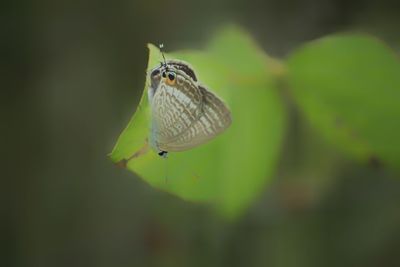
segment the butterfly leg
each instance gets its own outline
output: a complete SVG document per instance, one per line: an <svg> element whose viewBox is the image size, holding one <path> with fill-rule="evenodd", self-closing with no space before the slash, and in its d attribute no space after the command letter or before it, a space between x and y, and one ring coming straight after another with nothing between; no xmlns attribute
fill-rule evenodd
<svg viewBox="0 0 400 267"><path fill-rule="evenodd" d="M162 150L158 152L158 155L164 158L166 158L168 154L168 152L166 151L162 151Z"/></svg>

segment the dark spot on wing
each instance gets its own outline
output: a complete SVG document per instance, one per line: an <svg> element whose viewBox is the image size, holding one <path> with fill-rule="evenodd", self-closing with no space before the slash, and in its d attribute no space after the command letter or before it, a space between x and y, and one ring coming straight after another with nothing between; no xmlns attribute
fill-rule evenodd
<svg viewBox="0 0 400 267"><path fill-rule="evenodd" d="M160 70L158 68L154 70L153 70L151 74L151 76L155 76L159 74L160 74Z"/></svg>
<svg viewBox="0 0 400 267"><path fill-rule="evenodd" d="M151 77L151 82L150 87L152 88L153 92L154 94L154 92L157 88L159 84L161 79L160 74L160 70L161 69L157 68L155 69L151 72L150 79Z"/></svg>
<svg viewBox="0 0 400 267"><path fill-rule="evenodd" d="M182 71L189 76L195 81L197 82L197 78L193 70L186 64L181 62L177 62L173 61L174 62L168 62L168 65L170 65L177 69Z"/></svg>

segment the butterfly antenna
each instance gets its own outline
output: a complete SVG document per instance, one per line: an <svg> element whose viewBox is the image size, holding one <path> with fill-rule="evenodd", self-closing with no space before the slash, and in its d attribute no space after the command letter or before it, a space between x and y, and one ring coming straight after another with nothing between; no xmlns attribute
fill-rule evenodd
<svg viewBox="0 0 400 267"><path fill-rule="evenodd" d="M163 51L164 45L163 44L159 44L159 48L163 58L164 62L164 66L167 66L165 56Z"/></svg>

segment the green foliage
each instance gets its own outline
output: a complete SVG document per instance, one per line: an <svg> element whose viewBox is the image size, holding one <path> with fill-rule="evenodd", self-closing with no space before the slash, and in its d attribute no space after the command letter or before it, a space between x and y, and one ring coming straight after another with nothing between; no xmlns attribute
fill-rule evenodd
<svg viewBox="0 0 400 267"><path fill-rule="evenodd" d="M126 166L154 186L177 195L187 200L206 202L212 203L223 214L228 217L233 217L241 212L264 187L265 183L272 178L283 136L285 121L285 113L273 80L266 67L268 59L246 34L234 28L230 28L218 34L206 51L177 52L165 57L186 60L194 67L200 80L225 101L231 109L233 122L229 129L209 143L188 151L169 154L167 159L160 158L153 150L129 161ZM112 160L116 162L127 159L144 146L148 135L150 122L148 121L149 105L147 99L148 80L139 107L127 128L125 129L111 155ZM155 46L149 45L150 52L148 70L158 65L161 58L159 51Z"/></svg>
<svg viewBox="0 0 400 267"><path fill-rule="evenodd" d="M266 56L244 31L231 27L218 33L204 51L182 51L166 54L167 58L186 60L195 68L200 81L223 99L231 109L233 122L229 129L209 143L188 151L168 154L168 159L160 158L154 151L145 149L150 127L149 115L150 109L147 98L148 80L143 93L142 98L135 114L122 134L110 156L114 162L126 164L127 168L136 173L153 186L176 195L186 200L211 203L221 214L231 218L241 213L273 177L285 132L287 116L277 85L285 81L289 86L290 95L304 115L325 139L357 159L366 161L377 158L391 166L400 167L399 149L400 113L399 105L400 95L400 66L397 58L384 44L371 37L355 35L332 36L307 44L293 53L286 61L287 65ZM149 45L149 59L147 72L158 65L162 57L159 50L154 45ZM128 161L136 152L137 156Z"/></svg>
<svg viewBox="0 0 400 267"><path fill-rule="evenodd" d="M294 98L305 115L318 130L331 142L357 158L364 161L380 159L384 164L400 167L400 141L399 137L400 127L399 119L400 115L400 65L398 59L392 51L377 39L368 36L352 35L339 35L324 38L307 44L293 53L288 60L288 79Z"/></svg>

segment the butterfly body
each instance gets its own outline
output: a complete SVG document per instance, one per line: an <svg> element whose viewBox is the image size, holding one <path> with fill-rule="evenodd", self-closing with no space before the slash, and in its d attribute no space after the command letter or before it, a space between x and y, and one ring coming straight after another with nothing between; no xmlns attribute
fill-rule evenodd
<svg viewBox="0 0 400 267"><path fill-rule="evenodd" d="M157 67L150 72L150 84L148 93L151 109L151 130L150 143L162 156L168 152L184 151L205 143L224 131L231 123L231 115L229 110L222 100L198 82L197 77L193 69L186 63L182 61L173 60L169 60Z"/></svg>

